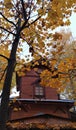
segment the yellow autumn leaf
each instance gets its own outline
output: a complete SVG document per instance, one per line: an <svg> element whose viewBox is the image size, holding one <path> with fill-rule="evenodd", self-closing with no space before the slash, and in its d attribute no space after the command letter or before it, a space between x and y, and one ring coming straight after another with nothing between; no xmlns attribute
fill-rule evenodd
<svg viewBox="0 0 76 130"><path fill-rule="evenodd" d="M11 9L13 5L12 4L11 0L4 0L4 4L6 8Z"/></svg>

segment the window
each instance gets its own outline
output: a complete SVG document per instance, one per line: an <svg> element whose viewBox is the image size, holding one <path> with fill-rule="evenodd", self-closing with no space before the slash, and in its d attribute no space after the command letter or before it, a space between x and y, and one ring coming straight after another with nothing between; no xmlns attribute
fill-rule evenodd
<svg viewBox="0 0 76 130"><path fill-rule="evenodd" d="M38 83L35 87L35 97L42 98L45 96L44 91L44 87L43 87L39 84Z"/></svg>
<svg viewBox="0 0 76 130"><path fill-rule="evenodd" d="M32 85L33 85L33 98L37 98L42 99L40 98L45 98L45 87L41 86L40 83L41 82L40 78L36 80L35 79L35 83L34 81Z"/></svg>
<svg viewBox="0 0 76 130"><path fill-rule="evenodd" d="M36 86L35 89L35 95L43 95L44 91L43 93L43 87L39 86Z"/></svg>

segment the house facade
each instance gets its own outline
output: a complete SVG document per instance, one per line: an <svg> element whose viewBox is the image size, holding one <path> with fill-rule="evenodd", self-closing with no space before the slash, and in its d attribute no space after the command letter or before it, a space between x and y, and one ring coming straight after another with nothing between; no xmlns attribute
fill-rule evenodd
<svg viewBox="0 0 76 130"><path fill-rule="evenodd" d="M46 99L50 100L55 99L53 100L58 100L59 96L57 93L56 89L48 87L44 87L40 85L40 80L39 73L38 73L32 69L32 70L25 73L27 74L23 77L18 77L17 88L20 92L20 98L23 99L33 99L42 100L46 100Z"/></svg>
<svg viewBox="0 0 76 130"><path fill-rule="evenodd" d="M18 77L17 75L17 90L20 91L19 99L18 97L15 101L11 100L12 104L11 102L10 109L11 113L10 117L10 121L25 120L26 124L31 122L36 123L41 120L43 122L44 119L48 117L48 120L55 121L53 120L58 121L58 119L60 123L60 119L63 123L64 121L66 122L71 120L71 116L69 110L73 105L75 103L71 100L64 100L60 99L58 94L56 90L56 89L49 87L44 87L40 85L40 80L39 73L34 71L34 69L33 69L30 71L26 72L26 75L22 77ZM54 123L53 121L52 123Z"/></svg>

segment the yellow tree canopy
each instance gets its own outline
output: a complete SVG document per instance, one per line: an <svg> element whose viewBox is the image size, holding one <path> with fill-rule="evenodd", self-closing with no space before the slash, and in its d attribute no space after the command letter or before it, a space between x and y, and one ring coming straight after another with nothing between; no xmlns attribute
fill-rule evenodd
<svg viewBox="0 0 76 130"><path fill-rule="evenodd" d="M65 44L62 43L62 39L61 42L59 42L54 45L53 44L53 49L51 50L52 55L50 55L49 60L49 69L44 70L41 74L40 77L41 75L42 82L41 80L41 85L49 87L48 86L55 88L57 88L57 89L59 93L64 91L65 90L69 93L71 93L69 98L76 99L76 50L75 45L76 47L76 41L71 41L71 43L68 43L68 42Z"/></svg>

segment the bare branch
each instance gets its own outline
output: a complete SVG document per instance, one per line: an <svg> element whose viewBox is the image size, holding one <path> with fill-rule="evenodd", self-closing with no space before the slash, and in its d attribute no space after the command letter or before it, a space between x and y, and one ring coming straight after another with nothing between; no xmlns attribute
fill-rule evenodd
<svg viewBox="0 0 76 130"><path fill-rule="evenodd" d="M41 18L41 16L39 16L39 17L34 20L34 21L29 24L29 26L36 22L37 20ZM27 27L28 27L28 26L27 25Z"/></svg>
<svg viewBox="0 0 76 130"><path fill-rule="evenodd" d="M17 32L21 31L20 30L21 22L21 18L19 18L17 24Z"/></svg>
<svg viewBox="0 0 76 130"><path fill-rule="evenodd" d="M10 23L16 27L16 26L13 22L9 20L0 12L0 14L6 21Z"/></svg>
<svg viewBox="0 0 76 130"><path fill-rule="evenodd" d="M26 11L24 6L24 2L25 1L21 0L22 7L23 11L22 11L25 22L27 20L27 16Z"/></svg>
<svg viewBox="0 0 76 130"><path fill-rule="evenodd" d="M0 26L0 28L9 33L14 35L15 37L16 34L8 30L3 27Z"/></svg>
<svg viewBox="0 0 76 130"><path fill-rule="evenodd" d="M23 24L21 28L20 27L20 31L21 31L25 28L28 21L27 19Z"/></svg>
<svg viewBox="0 0 76 130"><path fill-rule="evenodd" d="M28 27L34 23L39 19L42 17L40 16L37 18L32 22L29 24L29 22L27 26L26 23L27 25L27 21L25 21L21 28L22 31L23 29Z"/></svg>
<svg viewBox="0 0 76 130"><path fill-rule="evenodd" d="M0 79L0 82L4 76L5 73L7 69L7 65Z"/></svg>
<svg viewBox="0 0 76 130"><path fill-rule="evenodd" d="M5 56L1 54L0 55L0 56L4 58L9 61L9 60L10 59Z"/></svg>

